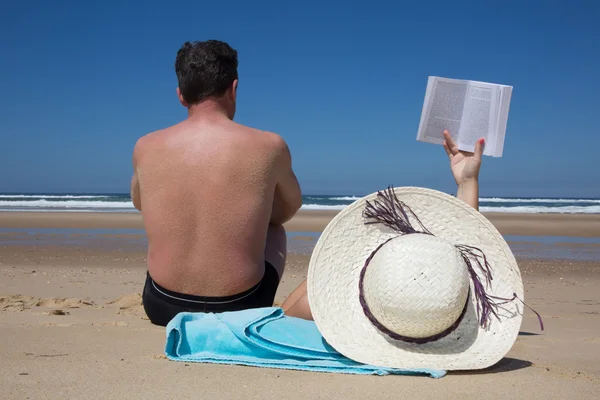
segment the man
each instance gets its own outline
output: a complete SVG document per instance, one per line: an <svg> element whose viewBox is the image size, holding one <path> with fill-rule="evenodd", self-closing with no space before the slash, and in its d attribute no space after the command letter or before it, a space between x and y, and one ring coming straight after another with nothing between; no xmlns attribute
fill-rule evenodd
<svg viewBox="0 0 600 400"><path fill-rule="evenodd" d="M276 134L257 130L233 122L238 87L237 52L224 42L211 40L203 42L186 42L177 53L175 69L178 80L177 94L181 103L188 111L187 119L169 128L151 133L139 139L135 146L133 157L134 172L131 185L131 197L136 208L141 211L148 239L148 272L143 294L145 312L153 323L164 326L180 311L220 312L271 306L284 269L286 257L286 237L282 224L289 220L301 206L301 190L292 168L290 152L284 140Z"/></svg>

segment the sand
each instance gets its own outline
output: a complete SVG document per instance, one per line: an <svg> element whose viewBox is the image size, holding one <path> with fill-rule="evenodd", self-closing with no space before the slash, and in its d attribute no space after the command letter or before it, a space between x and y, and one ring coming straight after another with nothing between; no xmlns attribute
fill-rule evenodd
<svg viewBox="0 0 600 400"><path fill-rule="evenodd" d="M519 259L525 286L527 303L543 315L546 330L541 333L533 312L526 313L519 338L506 358L488 370L468 373L450 373L442 379L402 376L352 376L232 366L171 362L163 356L165 329L151 325L144 315L140 294L145 275L145 254L134 233L104 234L114 239L114 245L69 246L64 244L65 236L45 232L39 234L38 244L32 247L21 232L10 233L11 228L116 228L139 229L142 223L138 215L37 213L1 213L0 228L6 228L0 236L0 354L3 372L0 378L0 397L8 399L39 399L138 398L142 399L189 398L234 399L239 398L320 399L384 399L388 398L445 399L595 399L600 398L600 267L598 262ZM560 232L561 236L600 237L598 216L507 216L491 217L502 232L514 235L545 235ZM291 254L276 301L280 303L306 275L308 255ZM322 229L332 213L304 213L288 224L288 229L300 232ZM311 241L308 235L301 240Z"/></svg>
<svg viewBox="0 0 600 400"><path fill-rule="evenodd" d="M515 235L542 235L565 236L600 237L600 214L585 215L581 214L530 214L490 213L485 216L492 221L502 234ZM143 229L143 222L140 213L98 213L50 212L46 213L32 212L0 212L0 227L5 228L100 228ZM288 231L322 231L328 223L337 213L336 211L309 211L301 210L294 219L288 222L285 226Z"/></svg>

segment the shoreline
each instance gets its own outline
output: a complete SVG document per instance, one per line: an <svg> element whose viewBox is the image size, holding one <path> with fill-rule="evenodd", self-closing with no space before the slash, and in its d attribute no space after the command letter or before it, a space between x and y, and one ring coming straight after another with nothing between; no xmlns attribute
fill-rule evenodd
<svg viewBox="0 0 600 400"><path fill-rule="evenodd" d="M600 214L531 214L509 213L483 213L503 235L543 236L600 237ZM144 229L141 213L89 212L41 212L29 211L25 212L9 211L1 211L0 216L0 228L72 228L95 229ZM297 215L284 225L287 231L308 232L321 232L327 225L339 212L327 210L300 210Z"/></svg>
<svg viewBox="0 0 600 400"><path fill-rule="evenodd" d="M47 213L31 213L9 212L0 214L0 263L39 264L57 263L62 265L90 261L95 265L115 265L122 262L128 265L145 261L148 245L141 214L108 213L104 212L86 213L59 212ZM531 214L523 215L500 214L487 216L507 241L516 258L522 260L543 260L557 262L597 262L600 266L600 218L591 218L586 215L545 215ZM284 226L288 235L288 254L305 255L311 254L322 231L340 211L302 210Z"/></svg>

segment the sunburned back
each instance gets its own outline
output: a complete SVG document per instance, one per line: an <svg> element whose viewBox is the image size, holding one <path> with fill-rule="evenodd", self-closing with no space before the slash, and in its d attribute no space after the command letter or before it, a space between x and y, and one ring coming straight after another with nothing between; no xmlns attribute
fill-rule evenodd
<svg viewBox="0 0 600 400"><path fill-rule="evenodd" d="M223 296L235 294L247 289L258 282L264 273L264 250L276 183L276 153L272 150L270 134L247 128L228 120L216 122L185 122L147 136L138 143L137 162L144 223L149 242L148 269L155 282L176 292L209 296Z"/></svg>

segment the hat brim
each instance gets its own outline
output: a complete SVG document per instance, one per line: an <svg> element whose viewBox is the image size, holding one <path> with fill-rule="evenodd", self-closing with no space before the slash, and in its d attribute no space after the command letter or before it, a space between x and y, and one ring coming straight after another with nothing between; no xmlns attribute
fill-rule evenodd
<svg viewBox="0 0 600 400"><path fill-rule="evenodd" d="M378 193L374 193L353 203L339 213L327 226L318 240L310 260L307 282L308 299L315 323L326 341L340 353L357 362L391 368L432 368L450 370L464 370L485 368L496 363L509 351L517 337L522 321L522 303L514 301L501 305L498 310L499 320L493 317L490 324L484 329L477 322L475 296L471 296L466 315L455 331L442 339L424 344L408 343L394 340L379 332L365 315L359 301L359 275L366 259L379 244L399 234L379 224L365 224L363 213L367 201L374 201ZM516 261L507 243L495 227L480 213L462 201L444 193L425 188L406 187L394 189L399 200L407 204L431 233L451 243L478 247L484 252L492 268L493 277L492 286L486 288L488 294L503 298L513 298L514 293L524 301L522 278Z"/></svg>

